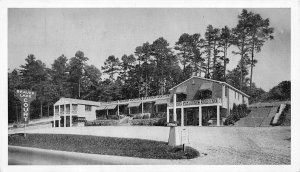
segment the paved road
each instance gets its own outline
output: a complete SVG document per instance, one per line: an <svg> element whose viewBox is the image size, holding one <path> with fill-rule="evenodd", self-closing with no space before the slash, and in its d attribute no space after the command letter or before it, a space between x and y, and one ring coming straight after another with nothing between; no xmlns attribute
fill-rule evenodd
<svg viewBox="0 0 300 172"><path fill-rule="evenodd" d="M184 127L188 130L189 140L189 146L196 148L201 153L206 153L208 156L201 156L192 160L168 161L162 164L168 163L183 164L222 164L226 165L235 164L291 164L291 146L290 141L291 135L291 131L290 127L259 127L255 128L249 127ZM88 135L135 138L163 141L168 141L168 136L169 128L165 127L124 126L113 127L109 126L103 126L101 127L85 127L63 128L56 128L34 129L27 132L32 133L56 133Z"/></svg>

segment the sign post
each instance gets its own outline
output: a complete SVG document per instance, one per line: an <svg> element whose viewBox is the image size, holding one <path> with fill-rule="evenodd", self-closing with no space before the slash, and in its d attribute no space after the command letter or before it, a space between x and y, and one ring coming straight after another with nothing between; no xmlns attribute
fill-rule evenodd
<svg viewBox="0 0 300 172"><path fill-rule="evenodd" d="M30 104L34 99L35 101L36 96L36 92L35 92L28 90L16 90L15 95L21 102L21 119L25 118L24 119L24 136L26 136L26 123L29 123Z"/></svg>

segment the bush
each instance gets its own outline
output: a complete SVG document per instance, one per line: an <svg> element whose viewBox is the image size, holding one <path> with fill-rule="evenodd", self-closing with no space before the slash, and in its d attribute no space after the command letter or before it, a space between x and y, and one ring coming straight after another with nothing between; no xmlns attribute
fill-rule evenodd
<svg viewBox="0 0 300 172"><path fill-rule="evenodd" d="M159 121L159 118L151 118L147 119L134 119L129 121L130 125L146 126L152 126Z"/></svg>
<svg viewBox="0 0 300 172"><path fill-rule="evenodd" d="M112 119L117 120L119 119L118 115L108 115L108 119Z"/></svg>
<svg viewBox="0 0 300 172"><path fill-rule="evenodd" d="M136 114L132 116L134 120L135 119L146 119L150 118L150 113L142 113L144 114L140 113L138 114ZM131 116L131 115L130 114L130 116Z"/></svg>
<svg viewBox="0 0 300 172"><path fill-rule="evenodd" d="M167 124L167 119L165 116L164 118L160 118L155 124L154 122L154 126L166 126Z"/></svg>
<svg viewBox="0 0 300 172"><path fill-rule="evenodd" d="M115 126L119 124L119 120L95 120L93 121L87 121L85 122L85 126Z"/></svg>
<svg viewBox="0 0 300 172"><path fill-rule="evenodd" d="M240 118L246 117L249 112L249 111L246 104L241 104L237 106L235 105L237 104L233 104L233 109L231 110L231 114L227 117L224 123L224 125L233 125L236 121L240 120Z"/></svg>
<svg viewBox="0 0 300 172"><path fill-rule="evenodd" d="M158 112L160 113L155 113L151 114L151 118L165 118L166 116L166 112Z"/></svg>

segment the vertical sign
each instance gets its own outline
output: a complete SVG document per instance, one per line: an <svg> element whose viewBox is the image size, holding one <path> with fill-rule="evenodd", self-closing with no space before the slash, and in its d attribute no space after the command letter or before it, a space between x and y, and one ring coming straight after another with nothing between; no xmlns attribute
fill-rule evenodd
<svg viewBox="0 0 300 172"><path fill-rule="evenodd" d="M28 121L30 110L30 104L34 99L35 101L36 96L36 92L35 92L28 90L16 90L15 95L21 102L21 111L22 111L21 115L21 119L24 119L24 122L28 123L29 119Z"/></svg>

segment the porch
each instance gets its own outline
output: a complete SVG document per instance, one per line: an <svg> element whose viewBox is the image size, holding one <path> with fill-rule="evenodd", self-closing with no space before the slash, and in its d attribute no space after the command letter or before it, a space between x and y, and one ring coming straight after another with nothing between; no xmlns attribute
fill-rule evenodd
<svg viewBox="0 0 300 172"><path fill-rule="evenodd" d="M184 101L173 103L169 103L167 109L167 122L174 122L179 121L179 122L181 126L194 125L202 126L211 124L212 125L221 126L223 120L221 117L221 111L222 103L221 98L218 98L214 99L208 99L189 101ZM172 118L170 118L170 110L172 113ZM176 101L176 96L172 99ZM176 113L174 113L174 109L176 109Z"/></svg>
<svg viewBox="0 0 300 172"><path fill-rule="evenodd" d="M78 104L74 104L70 103L71 104L66 104L54 105L54 110L53 123L53 127L72 127L75 120L76 122L78 118Z"/></svg>

